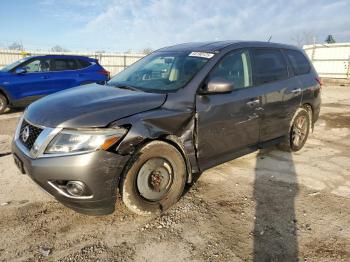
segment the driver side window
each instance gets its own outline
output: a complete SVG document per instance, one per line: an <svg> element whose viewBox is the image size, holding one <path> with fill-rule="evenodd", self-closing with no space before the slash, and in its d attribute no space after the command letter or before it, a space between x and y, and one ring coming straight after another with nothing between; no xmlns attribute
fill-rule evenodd
<svg viewBox="0 0 350 262"><path fill-rule="evenodd" d="M215 78L223 78L233 83L235 89L239 89L251 86L252 84L252 79L251 66L249 54L248 50L242 50L240 51L235 51L225 56L216 66L209 76L210 79Z"/></svg>
<svg viewBox="0 0 350 262"><path fill-rule="evenodd" d="M32 61L24 66L24 67L27 71L29 73L37 72L41 72L40 65L40 60L37 59L37 60Z"/></svg>
<svg viewBox="0 0 350 262"><path fill-rule="evenodd" d="M23 66L21 66L27 70L27 73L46 72L50 71L50 63L49 59L37 59L33 60Z"/></svg>

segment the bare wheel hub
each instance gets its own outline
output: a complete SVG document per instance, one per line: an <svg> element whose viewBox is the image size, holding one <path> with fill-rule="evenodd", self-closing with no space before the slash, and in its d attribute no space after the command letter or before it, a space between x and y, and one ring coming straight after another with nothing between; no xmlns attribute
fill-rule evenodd
<svg viewBox="0 0 350 262"><path fill-rule="evenodd" d="M138 191L143 198L150 201L158 201L164 198L168 191L171 186L173 179L173 171L170 163L166 160L162 158L151 158L144 163L139 170L136 183Z"/></svg>
<svg viewBox="0 0 350 262"><path fill-rule="evenodd" d="M150 183L154 190L159 192L161 191L161 187L160 189L163 179L164 181L164 178L159 170L155 170L151 172L150 177Z"/></svg>

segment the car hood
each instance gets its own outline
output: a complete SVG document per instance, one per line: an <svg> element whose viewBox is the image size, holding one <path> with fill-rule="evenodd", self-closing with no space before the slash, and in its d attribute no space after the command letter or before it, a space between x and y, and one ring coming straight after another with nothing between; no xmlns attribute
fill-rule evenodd
<svg viewBox="0 0 350 262"><path fill-rule="evenodd" d="M81 86L47 96L35 102L29 106L25 113L25 117L30 123L48 127L66 127L70 128L87 127L104 127L112 122L131 115L149 110L154 109L162 105L166 99L166 94L146 93L146 92L127 90L109 86L103 86L96 84Z"/></svg>
<svg viewBox="0 0 350 262"><path fill-rule="evenodd" d="M4 76L8 76L9 74L9 72L3 71L0 70L0 77ZM1 83L0 82L0 84L1 84Z"/></svg>

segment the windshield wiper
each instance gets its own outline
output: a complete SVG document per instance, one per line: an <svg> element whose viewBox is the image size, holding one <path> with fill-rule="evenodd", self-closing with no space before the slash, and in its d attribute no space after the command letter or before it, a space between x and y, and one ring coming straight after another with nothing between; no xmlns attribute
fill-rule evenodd
<svg viewBox="0 0 350 262"><path fill-rule="evenodd" d="M117 84L112 86L122 89L125 89L135 91L141 91L141 90L135 87L128 85L119 85Z"/></svg>

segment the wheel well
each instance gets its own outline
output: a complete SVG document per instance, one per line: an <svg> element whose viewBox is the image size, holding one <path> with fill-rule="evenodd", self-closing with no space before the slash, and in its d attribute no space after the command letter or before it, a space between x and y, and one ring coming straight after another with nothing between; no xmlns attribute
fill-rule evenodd
<svg viewBox="0 0 350 262"><path fill-rule="evenodd" d="M311 122L311 126L312 132L314 128L313 113L313 108L311 104L307 103L304 103L302 107L306 109L308 111Z"/></svg>
<svg viewBox="0 0 350 262"><path fill-rule="evenodd" d="M132 158L135 153L136 152L147 144L153 141L162 141L169 144L170 145L174 146L181 154L185 162L186 167L187 171L187 180L186 178L187 183L191 183L192 181L192 175L190 162L186 154L182 144L180 140L175 136L171 135L164 135L154 139L148 139L150 138L145 139L140 143L135 146L135 149L132 154L131 158ZM131 159L130 159L125 165L125 166L122 173L124 176L125 170L127 170L130 163ZM120 190L119 186L120 187L122 180L121 178L118 182L118 189Z"/></svg>
<svg viewBox="0 0 350 262"><path fill-rule="evenodd" d="M190 161L186 153L183 145L181 141L177 136L171 135L164 135L154 139L146 139L139 144L137 145L137 149L134 151L136 151L142 147L146 144L152 141L156 141L157 140L165 142L173 146L180 152L182 156L185 161L187 172L187 183L191 183L192 181L192 169Z"/></svg>
<svg viewBox="0 0 350 262"><path fill-rule="evenodd" d="M304 103L302 107L308 110L309 111L313 112L313 109L311 104L307 103L305 103L305 105Z"/></svg>
<svg viewBox="0 0 350 262"><path fill-rule="evenodd" d="M0 94L4 96L6 98L7 102L8 103L9 103L9 99L6 94L7 93L3 92L0 88Z"/></svg>
<svg viewBox="0 0 350 262"><path fill-rule="evenodd" d="M185 161L187 172L187 183L191 183L192 181L192 171L191 164L188 157L187 156L184 147L182 143L178 137L173 135L166 135L168 136L159 137L161 138L157 139L165 142L173 146L180 152L182 156Z"/></svg>

